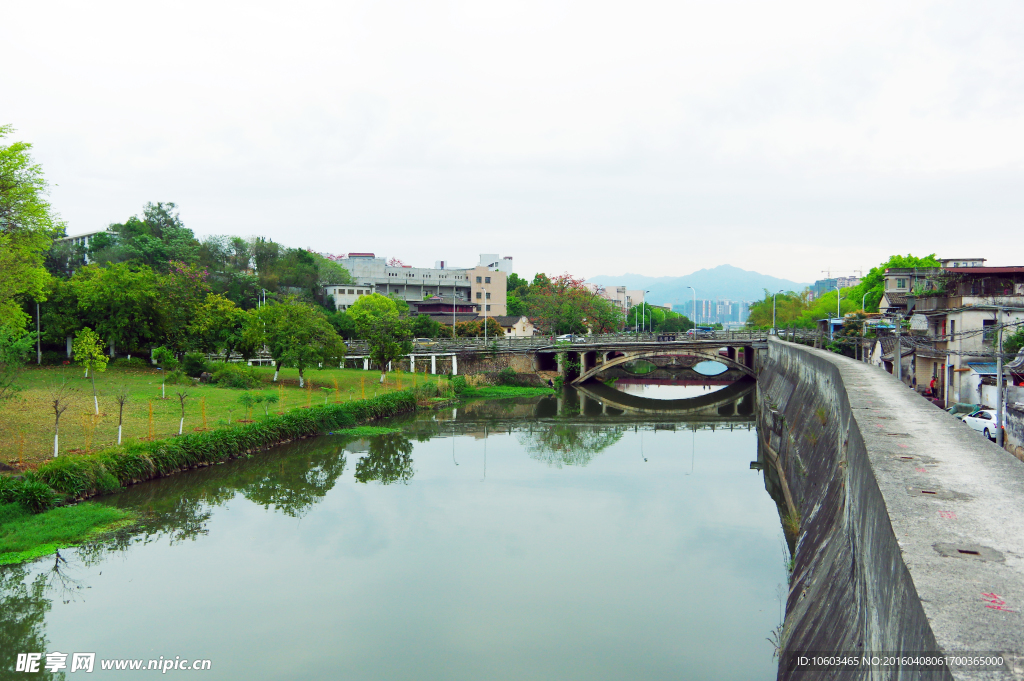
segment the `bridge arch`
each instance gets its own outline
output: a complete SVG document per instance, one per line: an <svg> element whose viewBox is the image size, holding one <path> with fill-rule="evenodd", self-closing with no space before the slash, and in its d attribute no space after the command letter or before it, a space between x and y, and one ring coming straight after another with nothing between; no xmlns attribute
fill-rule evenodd
<svg viewBox="0 0 1024 681"><path fill-rule="evenodd" d="M757 378L753 368L739 362L735 358L719 354L718 348L699 349L695 348L661 348L630 351L626 351L618 356L584 370L581 366L580 376L574 379L572 383L581 383L613 367L635 360L677 354L682 354L720 363L732 369L736 369L751 377Z"/></svg>

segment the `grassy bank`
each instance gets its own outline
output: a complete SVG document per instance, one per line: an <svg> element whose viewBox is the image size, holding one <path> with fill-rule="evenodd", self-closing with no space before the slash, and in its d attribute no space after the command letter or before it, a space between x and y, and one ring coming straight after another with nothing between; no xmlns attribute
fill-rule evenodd
<svg viewBox="0 0 1024 681"><path fill-rule="evenodd" d="M476 387L467 387L459 396L463 398L470 399L478 398L495 399L528 396L552 395L556 393L552 388L544 387L522 386L501 386L484 385Z"/></svg>
<svg viewBox="0 0 1024 681"><path fill-rule="evenodd" d="M0 504L0 565L19 563L50 554L61 548L77 545L134 522L136 515L130 511L88 502L57 508L41 513L33 513L18 503Z"/></svg>
<svg viewBox="0 0 1024 681"><path fill-rule="evenodd" d="M210 384L166 385L166 399L161 399L162 373L154 368L128 366L119 360L96 378L100 415L95 416L91 384L78 367L30 367L18 378L23 391L0 412L0 461L9 462L21 469L33 468L53 456L54 414L48 401L50 385L64 375L77 390L72 405L61 418L60 439L60 456L92 453L117 445L118 406L113 397L123 386L131 398L125 408L122 443L157 440L177 435L182 406L175 392L186 387L184 432L191 433L223 428L242 420L260 420L264 415L263 406L256 406L248 412L239 399L244 392L277 397L278 403L268 407L271 415L298 407L311 407L325 404L343 404L444 381L444 376L391 372L385 387L378 384L379 372L350 369L328 369L307 372L307 386L299 389L296 369L284 369L277 384L272 382L273 368L253 367L261 382L257 388L247 391Z"/></svg>

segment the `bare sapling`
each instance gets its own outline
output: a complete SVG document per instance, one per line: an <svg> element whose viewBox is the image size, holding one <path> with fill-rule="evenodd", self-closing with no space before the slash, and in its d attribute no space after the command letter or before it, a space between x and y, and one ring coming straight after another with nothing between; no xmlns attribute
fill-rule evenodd
<svg viewBox="0 0 1024 681"><path fill-rule="evenodd" d="M66 377L62 374L59 380L52 383L50 387L48 401L55 415L54 458L58 457L59 447L59 428L60 418L73 403L79 391L75 388L67 381Z"/></svg>
<svg viewBox="0 0 1024 681"><path fill-rule="evenodd" d="M120 445L122 441L122 434L123 414L125 406L130 400L130 393L126 385L121 385L118 390L114 398L119 407L118 435L117 444Z"/></svg>
<svg viewBox="0 0 1024 681"><path fill-rule="evenodd" d="M189 396L189 392L183 388L176 391L176 393L179 399L181 411L181 416L179 426L179 437L183 432L183 426L185 415L185 409L186 401Z"/></svg>

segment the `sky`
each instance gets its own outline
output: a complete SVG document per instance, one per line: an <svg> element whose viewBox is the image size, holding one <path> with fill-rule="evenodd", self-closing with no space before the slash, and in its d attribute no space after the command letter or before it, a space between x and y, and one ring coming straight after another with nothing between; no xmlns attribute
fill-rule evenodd
<svg viewBox="0 0 1024 681"><path fill-rule="evenodd" d="M1024 4L1017 2L629 2L423 2L203 2L31 2L5 5L0 30L0 123L15 126L14 139L28 141L52 186L50 199L73 235L124 221L149 201L173 201L195 234L257 235L326 253L368 251L424 267L440 260L473 266L482 252L514 257L516 272L675 276L723 263L801 282L868 269L894 253L987 258L994 265L1024 265Z"/></svg>

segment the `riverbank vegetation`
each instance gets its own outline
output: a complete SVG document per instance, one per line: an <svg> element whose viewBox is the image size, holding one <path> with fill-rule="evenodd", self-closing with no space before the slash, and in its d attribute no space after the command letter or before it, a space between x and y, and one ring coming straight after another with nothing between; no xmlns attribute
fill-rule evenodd
<svg viewBox="0 0 1024 681"><path fill-rule="evenodd" d="M136 514L124 509L88 502L56 508L40 513L34 513L18 503L0 504L0 565L19 563L50 554L62 548L78 545L135 522Z"/></svg>

